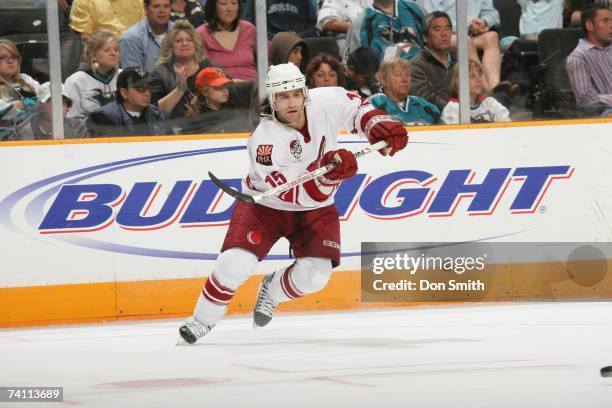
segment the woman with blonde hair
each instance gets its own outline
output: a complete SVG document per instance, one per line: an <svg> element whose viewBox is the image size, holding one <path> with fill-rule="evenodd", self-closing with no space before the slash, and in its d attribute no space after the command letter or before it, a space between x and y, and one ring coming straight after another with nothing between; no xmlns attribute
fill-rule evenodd
<svg viewBox="0 0 612 408"><path fill-rule="evenodd" d="M473 123L510 122L510 114L507 108L493 97L486 94L485 91L484 71L482 66L479 61L469 60L470 116ZM450 87L451 99L445 107L442 113L442 121L447 124L459 124L459 64L455 64L451 70Z"/></svg>
<svg viewBox="0 0 612 408"><path fill-rule="evenodd" d="M117 88L116 83L119 72L118 66L120 59L120 46L117 38L112 32L99 30L87 38L84 56L84 61L79 70L66 79L65 88L67 94L73 102L71 109L68 113L68 117L84 118L98 108L114 100Z"/></svg>
<svg viewBox="0 0 612 408"><path fill-rule="evenodd" d="M187 20L177 20L162 42L159 59L153 73L154 80L151 85L152 99L170 119L184 117L190 102L196 93L195 79L200 70L214 65L203 55L202 40L193 27Z"/></svg>
<svg viewBox="0 0 612 408"><path fill-rule="evenodd" d="M21 55L12 41L4 39L0 39L0 127L6 128L11 127L14 122L17 122L27 117L31 107L37 103L36 93L40 85L39 83L28 75L20 72L22 59Z"/></svg>
<svg viewBox="0 0 612 408"><path fill-rule="evenodd" d="M395 57L384 60L376 74L376 78L380 84L383 92L373 95L368 99L374 107L385 110L390 115L399 118L404 124L429 125L437 123L440 118L440 112L437 106L418 96L410 95L412 84L412 74L411 64L408 60L401 58Z"/></svg>

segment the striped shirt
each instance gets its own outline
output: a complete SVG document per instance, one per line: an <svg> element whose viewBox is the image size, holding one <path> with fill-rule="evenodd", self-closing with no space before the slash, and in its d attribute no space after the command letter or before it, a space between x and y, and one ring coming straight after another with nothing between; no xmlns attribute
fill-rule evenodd
<svg viewBox="0 0 612 408"><path fill-rule="evenodd" d="M597 47L582 37L575 49L567 58L566 69L574 95L579 106L600 105L612 106L612 45L609 44L601 49Z"/></svg>

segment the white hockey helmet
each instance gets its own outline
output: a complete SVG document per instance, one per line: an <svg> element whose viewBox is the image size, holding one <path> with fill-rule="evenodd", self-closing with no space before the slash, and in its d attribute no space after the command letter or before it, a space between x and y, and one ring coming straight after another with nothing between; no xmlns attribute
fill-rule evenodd
<svg viewBox="0 0 612 408"><path fill-rule="evenodd" d="M274 95L279 92L283 92L298 89L302 89L304 94L305 100L308 96L308 90L307 90L305 77L301 72L298 67L291 63L284 63L286 64L271 65L268 70L265 85L266 90L272 106L274 106Z"/></svg>

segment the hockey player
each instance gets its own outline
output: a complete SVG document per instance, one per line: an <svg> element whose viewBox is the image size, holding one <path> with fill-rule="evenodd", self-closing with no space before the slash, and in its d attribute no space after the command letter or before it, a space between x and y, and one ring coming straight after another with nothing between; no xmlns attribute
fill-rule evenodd
<svg viewBox="0 0 612 408"><path fill-rule="evenodd" d="M254 326L261 327L269 323L275 308L279 303L304 296L322 289L326 284L334 268L340 263L340 234L339 215L332 201L340 181L357 174L357 161L350 151L338 147L337 135L344 129L365 135L372 144L384 139L389 146L381 154L392 156L407 145L407 133L402 124L390 118L384 111L375 109L356 93L337 87L325 87L308 90L305 84L305 77L295 65L288 63L270 67L266 80L267 99L262 103L260 114L264 117L249 139L247 149L250 160L250 169L242 184L242 191L248 194L257 194L332 162L338 165L325 175L276 196L269 197L254 205L238 201L233 212L228 230L217 261L198 299L193 316L179 330L181 337L190 344L207 334L223 316L238 287L250 276L278 239L286 237L296 258L294 263L263 277L254 309Z"/></svg>

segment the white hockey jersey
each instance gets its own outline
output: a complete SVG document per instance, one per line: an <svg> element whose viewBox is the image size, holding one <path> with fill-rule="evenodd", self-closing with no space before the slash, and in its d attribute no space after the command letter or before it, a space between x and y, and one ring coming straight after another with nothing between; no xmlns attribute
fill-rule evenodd
<svg viewBox="0 0 612 408"><path fill-rule="evenodd" d="M509 110L492 97L486 97L475 105L470 107L470 115L473 122L478 123L511 122ZM444 124L460 124L460 108L457 100L453 99L446 105L442 113L441 119Z"/></svg>
<svg viewBox="0 0 612 408"><path fill-rule="evenodd" d="M294 179L309 171L308 166L323 156L325 152L338 149L338 137L341 129L363 136L362 119L367 112L375 109L355 92L338 87L323 87L309 90L309 100L305 107L308 132L306 139L300 131L269 118L264 118L248 140L247 149L251 164L248 176L242 180L242 191L251 195L255 195ZM331 205L338 185L324 187L314 192L305 185L300 185L282 194L264 199L260 204L276 209L292 211L303 211Z"/></svg>
<svg viewBox="0 0 612 408"><path fill-rule="evenodd" d="M93 76L90 72L81 70L76 72L67 78L64 85L64 89L66 93L72 100L72 106L67 115L68 117L85 118L90 113L102 106L114 100L117 88L116 84L118 75L120 71L117 69L110 82L106 83Z"/></svg>

